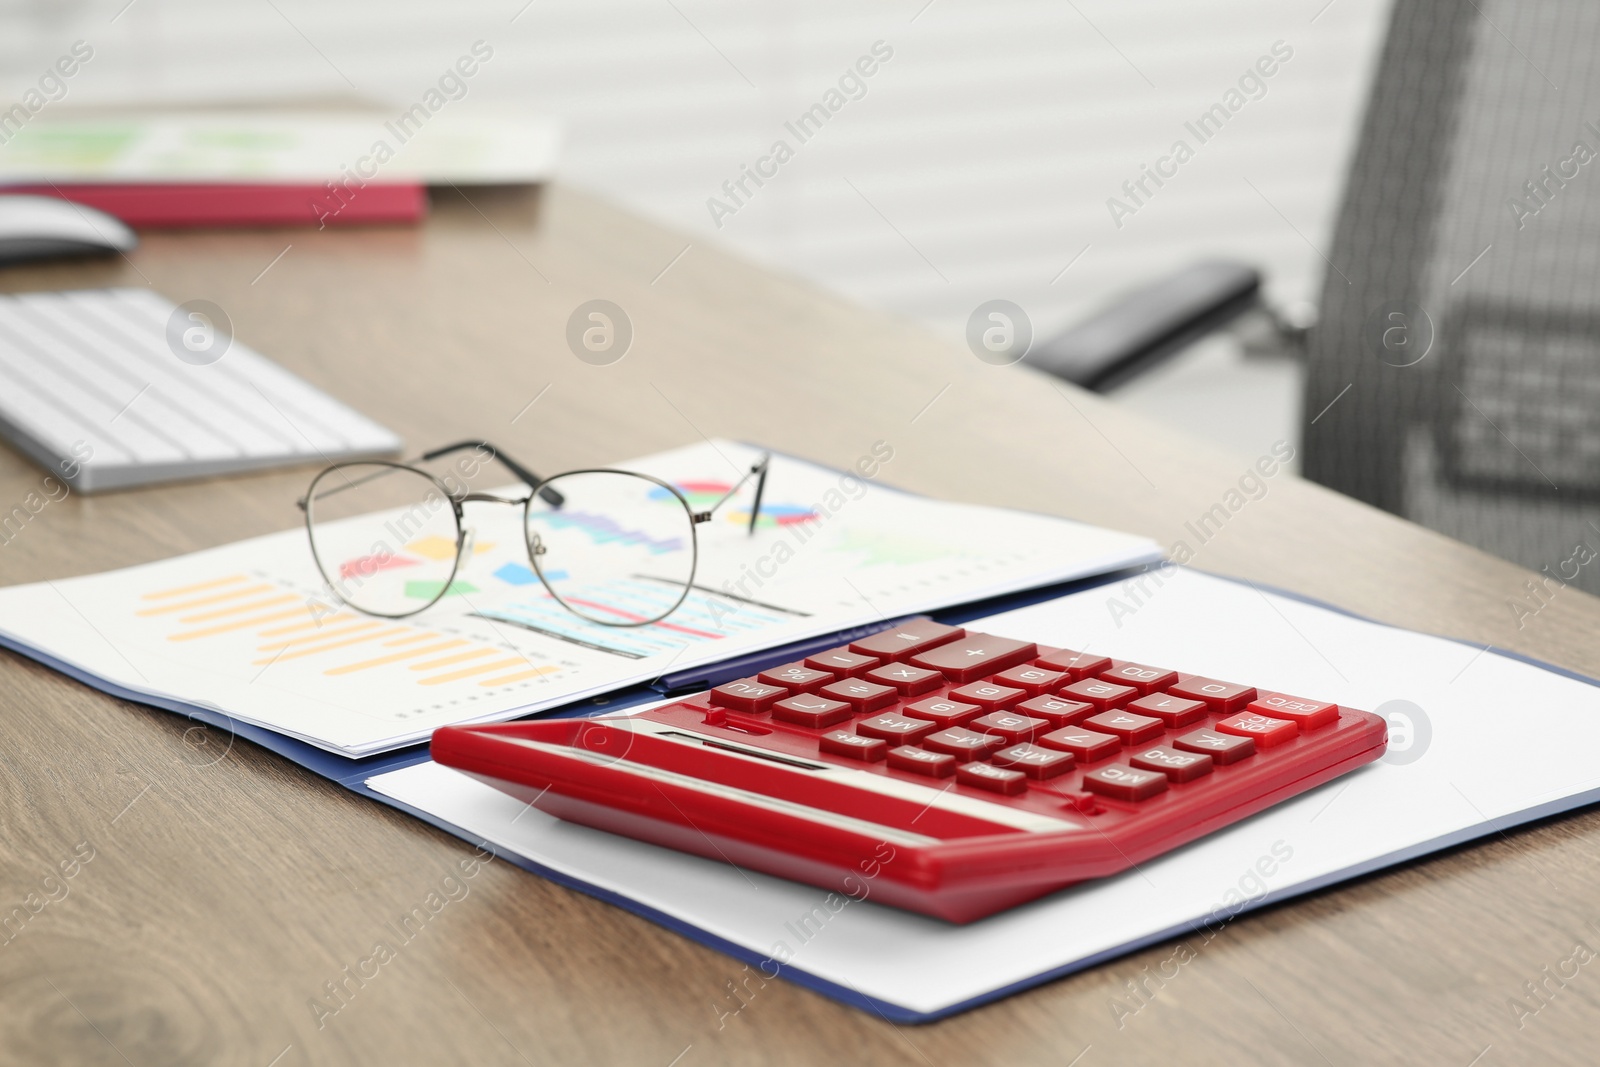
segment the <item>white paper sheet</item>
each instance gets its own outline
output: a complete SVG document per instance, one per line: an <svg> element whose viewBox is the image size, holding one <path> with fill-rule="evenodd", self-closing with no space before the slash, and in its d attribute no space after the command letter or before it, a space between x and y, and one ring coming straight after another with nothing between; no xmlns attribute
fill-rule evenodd
<svg viewBox="0 0 1600 1067"><path fill-rule="evenodd" d="M1114 585L969 623L970 629L1107 654L1382 712L1391 724L1391 753L1383 760L1114 878L1070 889L964 927L865 902L829 914L824 891L561 822L448 768L428 763L370 779L370 787L549 867L626 897L764 956L782 950L795 968L912 1013L939 1013L1014 985L1133 947L1198 921L1287 896L1599 798L1600 785L1592 755L1600 743L1600 687L1460 643L1374 624L1231 581L1174 569L1139 595ZM1561 738L1562 743L1519 754L1516 738ZM1111 598L1134 610L1112 619Z"/></svg>
<svg viewBox="0 0 1600 1067"><path fill-rule="evenodd" d="M530 567L519 508L467 503L473 550L443 599L423 613L400 619L373 619L343 606L323 587L303 527L122 571L0 589L0 637L138 693L197 704L350 756L368 754L424 739L439 725L510 718L722 660L877 621L1109 571L1159 558L1158 546L1146 539L1050 517L929 500L787 457L775 456L768 478L760 527L748 535L749 486L699 528L699 566L690 598L668 618L648 626L618 629L584 621L552 600ZM662 453L625 465L688 488L692 505L701 508L752 464L757 450L722 440ZM455 555L452 537L395 538L395 557L422 561ZM879 479L892 478L892 460L879 455L869 467ZM298 514L286 499L285 518Z"/></svg>

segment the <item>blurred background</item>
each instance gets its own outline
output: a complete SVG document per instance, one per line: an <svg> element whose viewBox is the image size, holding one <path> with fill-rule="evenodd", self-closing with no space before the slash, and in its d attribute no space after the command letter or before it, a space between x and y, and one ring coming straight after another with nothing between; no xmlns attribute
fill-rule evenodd
<svg viewBox="0 0 1600 1067"><path fill-rule="evenodd" d="M452 111L507 109L556 121L555 176L681 231L687 247L712 243L963 343L975 307L1002 298L1022 308L1041 342L1085 321L1123 296L1203 258L1236 261L1260 272L1260 309L1106 391L1116 401L1253 459L1281 440L1296 444L1299 470L1325 484L1591 590L1600 590L1600 565L1567 567L1581 545L1600 546L1600 351L1595 321L1600 182L1587 162L1600 147L1593 57L1600 52L1600 5L1569 0L1225 0L1121 4L1098 0L897 0L872 4L711 0L464 0L450 5L290 0L0 0L0 105L20 98L75 40L95 50L53 109L368 105L402 111L478 41L492 52Z"/></svg>

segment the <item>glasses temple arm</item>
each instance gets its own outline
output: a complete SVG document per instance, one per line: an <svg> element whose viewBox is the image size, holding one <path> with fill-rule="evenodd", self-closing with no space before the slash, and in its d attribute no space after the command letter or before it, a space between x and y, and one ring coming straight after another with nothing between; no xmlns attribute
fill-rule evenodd
<svg viewBox="0 0 1600 1067"><path fill-rule="evenodd" d="M753 476L757 477L755 497L751 510L748 532L753 535L759 517L761 504L770 458L770 452L763 455L720 499L695 517L697 522L709 520L713 513L736 494Z"/></svg>
<svg viewBox="0 0 1600 1067"><path fill-rule="evenodd" d="M422 460L432 460L464 449L475 449L488 452L490 457L498 461L532 489L538 490L538 495L553 507L560 507L565 498L555 489L539 489L543 479L487 441L475 440L466 440L431 450L418 457Z"/></svg>

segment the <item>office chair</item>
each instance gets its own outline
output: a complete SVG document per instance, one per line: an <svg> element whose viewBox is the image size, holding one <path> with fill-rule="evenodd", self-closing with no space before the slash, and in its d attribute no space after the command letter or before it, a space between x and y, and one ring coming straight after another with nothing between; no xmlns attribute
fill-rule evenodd
<svg viewBox="0 0 1600 1067"><path fill-rule="evenodd" d="M1600 71L1600 6L1589 0L1396 0L1331 247L1318 324L1310 334L1303 425L1303 472L1314 480L1551 576L1508 608L1521 624L1564 583L1600 593Z"/></svg>

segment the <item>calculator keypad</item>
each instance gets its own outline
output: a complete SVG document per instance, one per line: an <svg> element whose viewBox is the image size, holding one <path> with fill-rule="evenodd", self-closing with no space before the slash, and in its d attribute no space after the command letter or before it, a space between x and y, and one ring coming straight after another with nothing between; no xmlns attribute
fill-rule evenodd
<svg viewBox="0 0 1600 1067"><path fill-rule="evenodd" d="M774 731L813 738L812 754L873 773L953 780L943 788L969 790L993 802L1019 803L1037 798L1080 812L1104 812L1103 802L1136 811L1162 797L1201 789L1274 755L1302 737L1337 727L1341 712L1337 705L1084 651L1049 648L918 619L868 638L719 686L703 699L707 724L720 714L728 727L746 732L749 744ZM793 755L792 741L779 746Z"/></svg>

